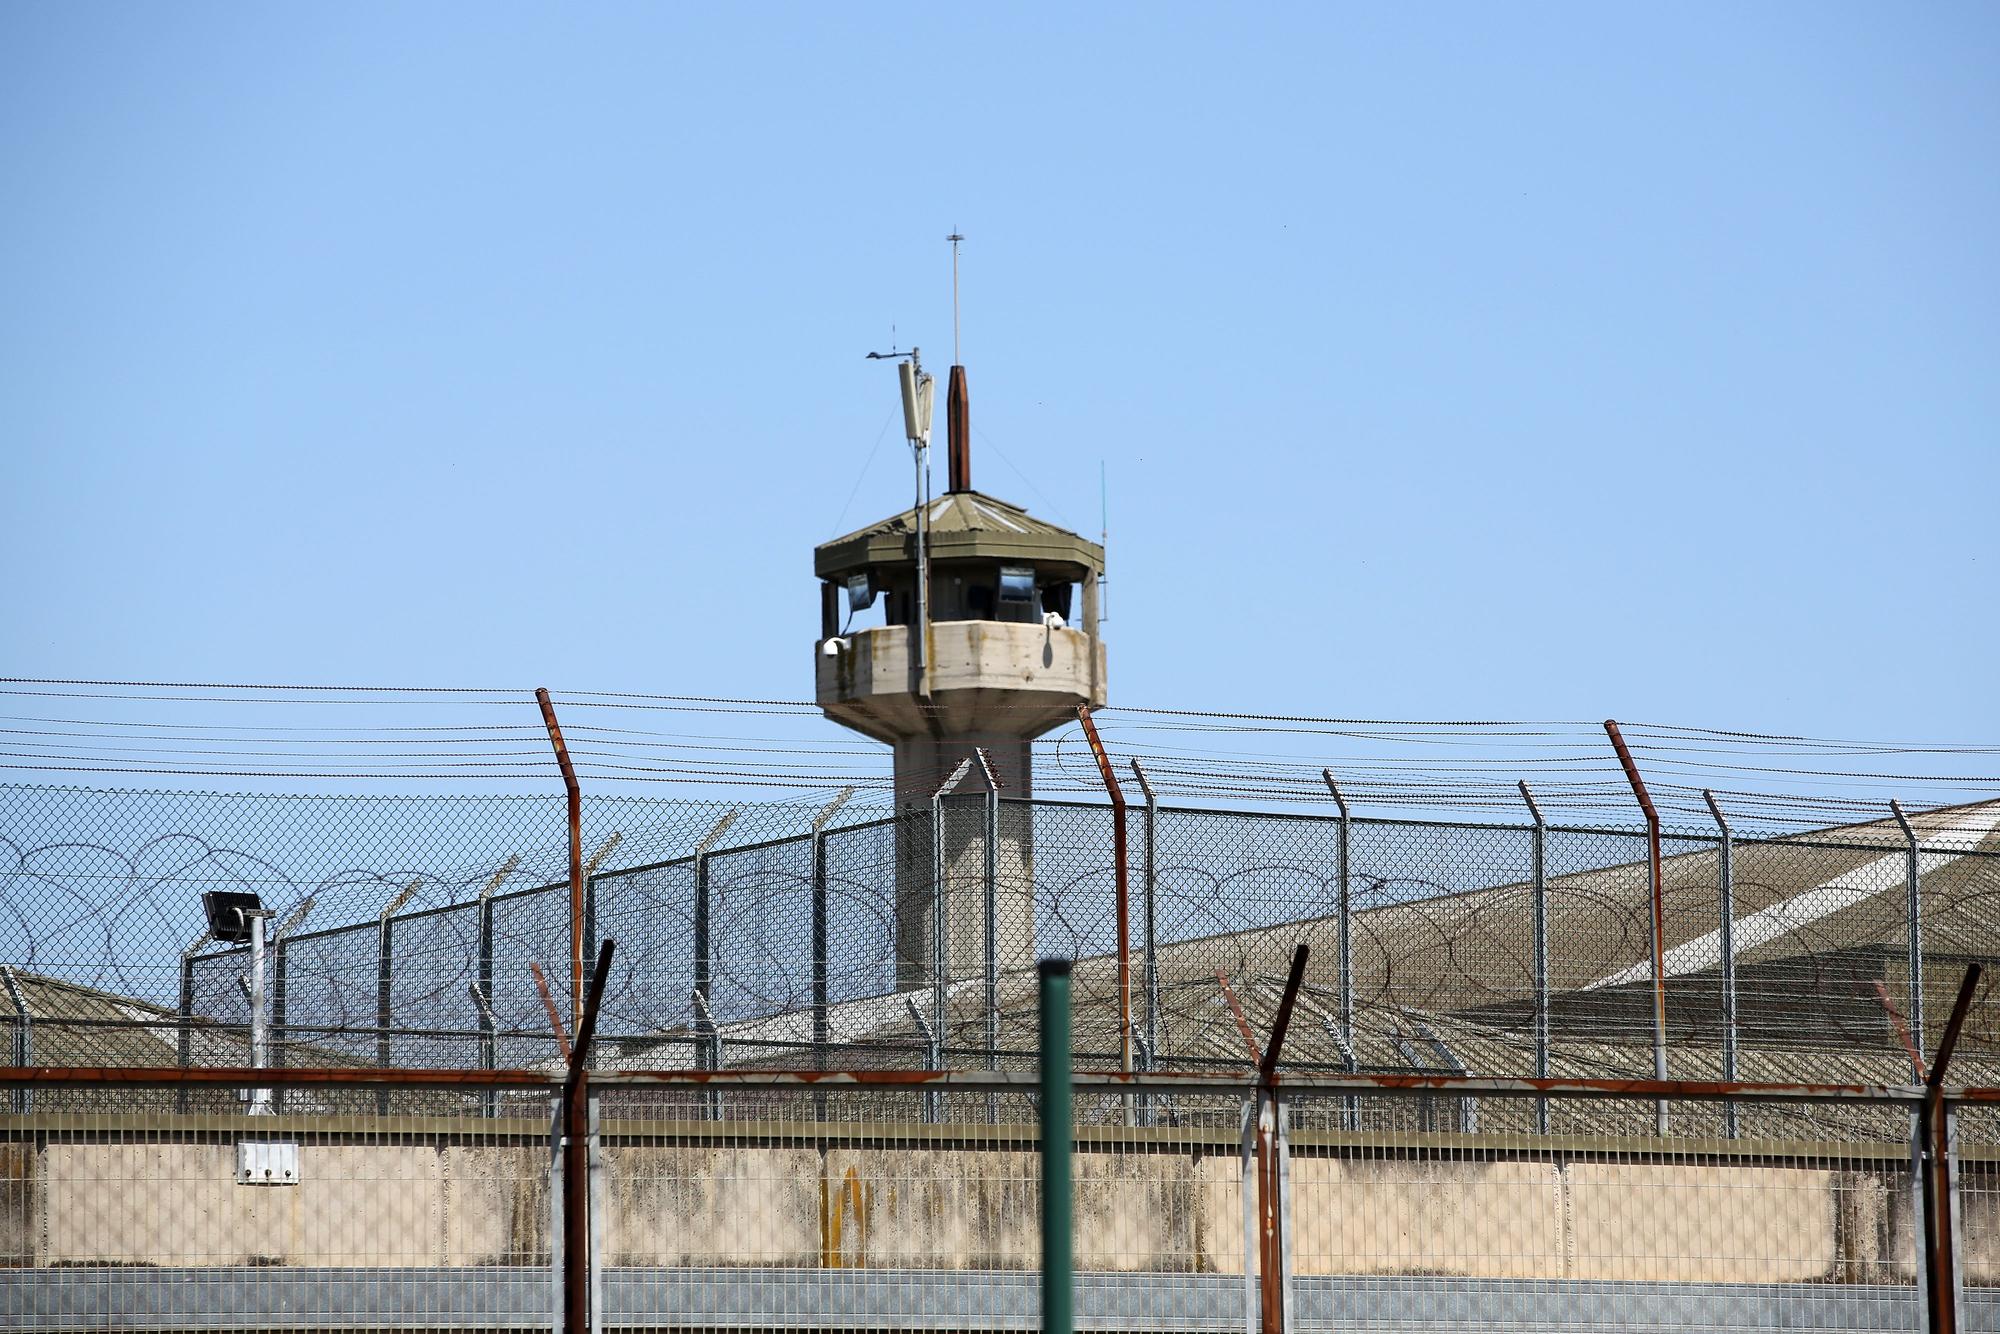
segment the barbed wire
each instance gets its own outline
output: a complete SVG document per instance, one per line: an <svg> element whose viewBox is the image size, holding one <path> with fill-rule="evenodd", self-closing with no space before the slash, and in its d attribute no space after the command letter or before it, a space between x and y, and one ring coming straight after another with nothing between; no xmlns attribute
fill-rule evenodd
<svg viewBox="0 0 2000 1334"><path fill-rule="evenodd" d="M242 950L202 940L199 891L249 888L283 918L313 903L312 916L283 939L286 1044L313 1057L372 1060L385 1040L394 1064L472 1064L483 1003L518 1051L546 1045L528 963L567 976L569 903L559 798L490 796L232 796L0 786L0 957L13 967L224 1026L242 1027ZM1153 1017L1163 1060L1197 1064L1233 1058L1216 974L1268 991L1296 942L1313 944L1315 1003L1338 1010L1340 933L1351 931L1357 1060L1396 1069L1399 1046L1420 1023L1481 1073L1518 1073L1532 1046L1535 893L1545 895L1558 1062L1567 1072L1643 1073L1650 1068L1649 939L1645 838L1634 829L1549 828L1546 885L1532 880L1531 827L1368 819L1353 822L1175 805L1133 819L1132 894L1153 904L1162 1004ZM640 1062L647 1042L687 1044L696 1034L696 894L706 895L710 998L741 1058L808 1059L797 1023L822 975L856 1045L920 1053L896 1006L869 1006L927 982L932 954L911 927L930 913L934 815L878 805L721 804L596 797L586 804L590 930L621 941L606 1023ZM1764 924L1740 949L1748 1050L1774 1070L1793 1053L1820 1072L1897 1060L1896 1015L1870 981L1894 983L1905 954L1905 835L1881 816L1841 833L1734 843L1737 917ZM1003 963L1001 1016L1021 1057L1034 951L1075 956L1083 1031L1115 1012L1108 961L1117 939L1110 812L1100 804L1010 803L992 893L1033 932ZM1919 823L1923 948L1947 988L1952 964L2000 952L2000 802ZM1709 1076L1719 1051L1718 835L1671 843L1663 884L1676 1059ZM947 914L982 901L983 796L947 806ZM953 1042L972 1051L984 1040L978 987L952 991ZM825 963L815 964L807 924L820 875L826 896ZM1302 1037L1298 1060L1333 1065L1342 1057L1325 1034ZM952 987L976 975L976 949L949 953ZM2000 1041L1989 1014L1975 1024L1975 1045ZM822 811L835 816L821 841L810 830Z"/></svg>
<svg viewBox="0 0 2000 1334"><path fill-rule="evenodd" d="M554 785L559 774L538 717L492 722L492 707L532 710L532 692L519 688L0 677L0 695L103 701L104 708L5 714L0 732L0 770L157 779ZM1552 810L1607 819L1631 819L1635 804L1598 723L1554 720L1410 720L1121 705L1098 710L1098 724L1120 766L1139 761L1167 797L1316 806L1330 799L1321 771L1331 768L1347 796L1375 807L1467 813L1517 809L1523 778ZM892 776L887 752L831 728L809 700L608 690L564 690L555 693L577 771L588 782L801 791L849 786L917 798L949 776L907 764ZM1942 808L1989 795L2000 779L1967 763L2000 750L1984 743L1864 741L1646 722L1624 729L1663 813L1706 822L1705 789L1728 795L1746 818L1793 829L1853 817L1896 798L1912 809ZM1073 723L1033 741L1039 793L1102 797L1102 778ZM485 714L451 723L297 721L322 705L372 704ZM744 735L737 720L747 715L787 719L786 725ZM690 717L689 725L663 728L650 720L662 710ZM1910 759L1908 766L1842 764L1863 757Z"/></svg>

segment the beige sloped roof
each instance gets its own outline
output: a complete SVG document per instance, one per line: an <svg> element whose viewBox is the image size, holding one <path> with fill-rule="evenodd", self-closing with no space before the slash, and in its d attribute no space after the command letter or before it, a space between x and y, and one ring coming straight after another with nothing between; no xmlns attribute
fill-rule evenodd
<svg viewBox="0 0 2000 1334"><path fill-rule="evenodd" d="M1897 1082L1909 1077L1908 1047L1897 1027L1907 1008L1907 846L1897 825L1888 821L1735 845L1732 869L1741 1038L1739 1079ZM1357 886L1351 938L1355 976L1353 1058L1365 1070L1425 1069L1502 1076L1533 1074L1533 882L1407 901L1383 901L1391 891ZM1645 845L1628 835L1603 841L1606 864L1547 876L1552 1075L1642 1077L1652 1074L1650 894L1645 860L1616 860ZM1234 994L1259 1042L1269 1031L1294 945L1311 946L1305 991L1285 1049L1287 1065L1342 1069L1337 914L1168 944L1159 949L1159 1064L1247 1068L1249 1056L1223 984ZM1925 919L1927 1050L1934 1047L1967 959L2000 959L2000 800L1930 814L1917 822L1919 881ZM1670 1076L1721 1078L1719 856L1713 845L1663 859ZM1080 1053L1119 1051L1115 958L1079 958L1073 975L1075 1042ZM836 1005L833 1040L921 1050L924 1039L900 995ZM780 1064L810 1036L800 1015L729 1026L731 1064ZM1036 1043L1035 974L1028 968L1002 977L1000 1048L1031 1053ZM2000 1080L2000 1004L1981 1003L1960 1047L1965 1079ZM948 992L948 1045L978 1051L986 1043L983 986L957 983ZM1144 979L1135 961L1133 1019L1145 1016Z"/></svg>
<svg viewBox="0 0 2000 1334"><path fill-rule="evenodd" d="M933 560L980 559L1022 560L1044 565L1073 565L1077 577L1102 572L1105 561L1102 547L1068 530L1029 515L1025 509L977 491L948 493L930 502L927 543ZM913 563L916 509L912 508L815 548L815 574L824 579L838 578L869 567Z"/></svg>

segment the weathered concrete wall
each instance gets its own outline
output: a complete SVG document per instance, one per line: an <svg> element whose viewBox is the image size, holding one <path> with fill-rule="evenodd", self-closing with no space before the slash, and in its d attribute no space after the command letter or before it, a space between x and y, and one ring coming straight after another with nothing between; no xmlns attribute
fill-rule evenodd
<svg viewBox="0 0 2000 1334"><path fill-rule="evenodd" d="M0 1267L12 1267L34 1262L36 1251L33 1241L32 1174L35 1159L32 1146L25 1143L0 1143Z"/></svg>
<svg viewBox="0 0 2000 1334"><path fill-rule="evenodd" d="M603 1238L611 1263L622 1265L744 1265L788 1267L818 1265L821 1253L819 1211L822 1154L815 1148L629 1145L608 1147L604 1155L608 1169L605 1195L610 1203Z"/></svg>
<svg viewBox="0 0 2000 1334"><path fill-rule="evenodd" d="M1295 1152L1290 1167L1294 1272L1301 1274L1439 1274L1479 1278L1572 1278L1711 1282L1888 1282L1911 1277L1913 1209L1905 1175L1893 1164L1836 1171L1807 1163L1625 1162L1604 1157L1384 1153ZM548 1152L535 1142L303 1142L298 1186L236 1186L233 1144L156 1138L143 1143L61 1138L0 1145L0 1263L43 1265L201 1265L466 1266L539 1263L549 1256ZM1038 1264L1037 1160L1029 1146L882 1145L796 1140L614 1142L604 1150L608 1262L622 1266L1028 1269ZM1243 1200L1235 1155L1210 1146L1145 1144L1077 1156L1077 1262L1093 1271L1242 1273L1245 1262ZM1963 1176L1961 1253L1968 1282L2000 1283L2000 1173L1977 1163Z"/></svg>
<svg viewBox="0 0 2000 1334"><path fill-rule="evenodd" d="M1564 1277L1569 1253L1562 1167L1548 1162L1310 1158L1293 1157L1292 1173L1294 1273L1445 1274L1473 1277Z"/></svg>

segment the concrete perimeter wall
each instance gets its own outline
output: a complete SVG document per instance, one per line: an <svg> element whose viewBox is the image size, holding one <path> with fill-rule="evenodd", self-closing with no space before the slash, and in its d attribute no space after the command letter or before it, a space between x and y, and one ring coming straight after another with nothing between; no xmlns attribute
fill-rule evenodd
<svg viewBox="0 0 2000 1334"><path fill-rule="evenodd" d="M1889 1145L1811 1152L1671 1155L1674 1145L1633 1145L1634 1153L1540 1149L1442 1136L1399 1144L1295 1143L1290 1166L1292 1252L1295 1273L1730 1282L1898 1282L1912 1278L1914 1212L1906 1161ZM32 1130L16 1116L0 1123L0 1266L478 1266L546 1263L550 1235L547 1143L519 1122L474 1140L460 1132L363 1137L259 1124L259 1136L300 1138L298 1186L236 1185L235 1133L177 1131L157 1118L126 1131ZM985 1141L952 1142L935 1127L840 1129L826 1137L712 1125L649 1126L643 1139L606 1128L603 1236L611 1266L1026 1270L1038 1266L1037 1161L1025 1132L1003 1126ZM1241 1172L1233 1144L1141 1129L1088 1142L1076 1157L1078 1267L1113 1272L1242 1273L1245 1256ZM2000 1163L1963 1163L1960 1250L1968 1283L2000 1285Z"/></svg>

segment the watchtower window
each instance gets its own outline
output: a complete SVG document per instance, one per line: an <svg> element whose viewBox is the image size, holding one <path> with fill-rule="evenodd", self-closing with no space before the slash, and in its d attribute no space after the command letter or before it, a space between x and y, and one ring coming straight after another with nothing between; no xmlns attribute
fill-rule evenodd
<svg viewBox="0 0 2000 1334"><path fill-rule="evenodd" d="M995 591L993 586L982 583L975 583L966 590L966 606L970 619L995 620Z"/></svg>
<svg viewBox="0 0 2000 1334"><path fill-rule="evenodd" d="M1002 566L1000 571L999 598L1002 604L1031 604L1035 597L1035 572L1032 567Z"/></svg>

